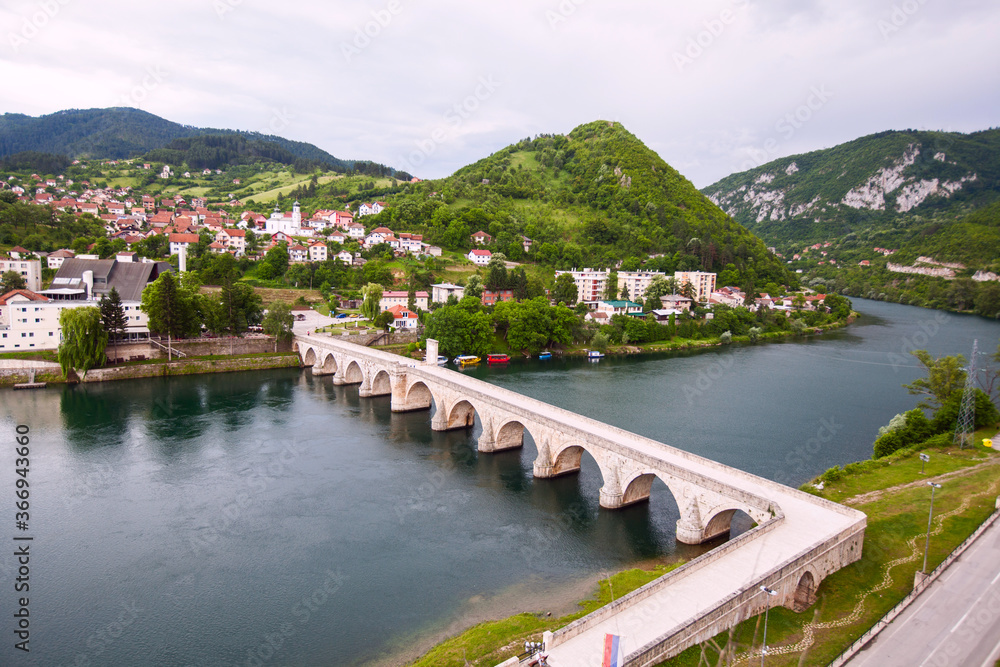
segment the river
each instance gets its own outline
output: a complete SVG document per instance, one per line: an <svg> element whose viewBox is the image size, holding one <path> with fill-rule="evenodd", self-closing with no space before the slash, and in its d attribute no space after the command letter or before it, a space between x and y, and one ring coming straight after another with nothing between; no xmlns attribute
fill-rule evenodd
<svg viewBox="0 0 1000 667"><path fill-rule="evenodd" d="M675 504L664 486L656 484L649 503L615 512L598 508L599 471L586 455L581 475L537 481L530 475L534 449L481 456L475 452L475 432L433 433L427 413L391 414L388 398L359 399L356 387L337 387L304 371L279 371L141 380L24 392L0 391L0 431L6 441L0 492L7 497L0 539L30 535L30 649L27 655L13 648L16 566L11 547L0 556L0 665L352 665L397 663L438 637L471 621L526 610L564 612L570 600L585 595L596 576L639 563L693 557L705 549L674 544ZM908 349L968 356L974 338L991 354L1000 338L998 322L884 303L854 300L863 317L849 328L809 339L656 357L522 363L467 371L483 379L766 477L798 485L830 466L868 457L877 428L917 403L900 385L921 375ZM18 423L30 428L30 529L14 530L13 440Z"/></svg>

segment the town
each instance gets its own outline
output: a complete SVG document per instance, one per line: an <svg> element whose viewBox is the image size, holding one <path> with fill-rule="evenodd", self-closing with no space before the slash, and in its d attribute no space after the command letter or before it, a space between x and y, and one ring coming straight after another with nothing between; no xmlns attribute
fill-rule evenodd
<svg viewBox="0 0 1000 667"><path fill-rule="evenodd" d="M513 352L536 353L543 348L596 343L596 347L672 339L678 332L686 339L719 336L750 336L756 341L763 332L789 330L796 321L797 332L845 317L851 311L843 298L811 291L750 294L735 285L716 286L718 274L704 271L625 270L620 260L615 267L555 270L548 279L525 275L525 265L531 266L533 240L521 235L524 263L509 262L486 230L477 230L466 239L467 250L446 250L426 242L420 233L393 230L381 224L365 225L365 220L392 206L385 201L362 201L341 210L318 208L308 213L294 200L290 210L253 211L236 200L210 203L205 196L153 195L129 187L99 187L63 175L3 174L1 195L8 204L40 208L99 230L91 240L80 235L67 247L47 250L48 243L36 233L17 240L0 259L3 292L0 296L0 351L56 350L63 339L60 316L67 309L98 305L113 295L124 322L110 332L113 342L137 342L166 333L183 336L185 332L151 330L149 313L143 307L143 292L165 273L192 274L200 286L231 280L258 264L257 276L287 281L297 275L317 283L326 302L312 305L331 317L353 305L359 314L364 285L379 283L383 287L368 323L394 330L421 330L435 311L473 295L485 310L500 303L545 297L547 305L573 308L581 323L568 335L549 337ZM187 331L188 335L239 335L259 329L266 309L260 303L245 312L242 326L228 322L219 327L205 322ZM431 268L406 277L383 269L387 260L401 259ZM473 345L461 338L446 353L486 353L490 344ZM163 179L173 174L170 165L155 165ZM432 280L436 275L459 275L455 282ZM643 329L635 323L648 321L661 326ZM136 168L148 171L155 166L145 162ZM347 280L336 271L355 273ZM743 318L731 317L736 310L747 314ZM114 160L100 166L119 166Z"/></svg>

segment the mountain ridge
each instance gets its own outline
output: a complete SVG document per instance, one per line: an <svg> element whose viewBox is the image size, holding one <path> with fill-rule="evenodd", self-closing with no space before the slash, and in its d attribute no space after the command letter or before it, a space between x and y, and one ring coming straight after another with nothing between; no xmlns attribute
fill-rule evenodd
<svg viewBox="0 0 1000 667"><path fill-rule="evenodd" d="M347 160L339 158L312 144L253 131L195 127L176 123L142 110L125 107L115 107L104 109L70 109L36 117L17 113L0 114L0 157L31 151L83 158L127 159L141 156L153 150L163 149L175 140L218 135L227 136L241 136L251 141L272 143L299 159L320 163L336 171L348 172L357 164L373 165L394 172L391 168L364 160Z"/></svg>

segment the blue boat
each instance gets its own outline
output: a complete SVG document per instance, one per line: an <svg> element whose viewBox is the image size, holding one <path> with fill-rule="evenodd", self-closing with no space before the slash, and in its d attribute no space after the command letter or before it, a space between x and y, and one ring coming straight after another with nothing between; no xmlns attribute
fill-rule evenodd
<svg viewBox="0 0 1000 667"><path fill-rule="evenodd" d="M604 357L604 354L596 350L588 350L588 359L593 360L598 360Z"/></svg>
<svg viewBox="0 0 1000 667"><path fill-rule="evenodd" d="M552 355L552 353L548 351L544 351L539 354L538 357L539 360L546 360L551 359Z"/></svg>

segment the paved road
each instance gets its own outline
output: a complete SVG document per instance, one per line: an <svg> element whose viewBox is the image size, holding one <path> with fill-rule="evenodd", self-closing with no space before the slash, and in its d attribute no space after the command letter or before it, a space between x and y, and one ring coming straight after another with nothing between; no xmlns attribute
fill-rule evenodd
<svg viewBox="0 0 1000 667"><path fill-rule="evenodd" d="M985 531L967 551L959 558L867 647L847 663L848 667L993 667L1000 658L1000 520Z"/></svg>

